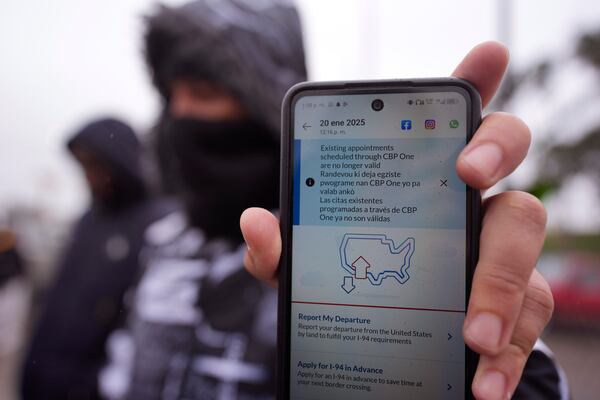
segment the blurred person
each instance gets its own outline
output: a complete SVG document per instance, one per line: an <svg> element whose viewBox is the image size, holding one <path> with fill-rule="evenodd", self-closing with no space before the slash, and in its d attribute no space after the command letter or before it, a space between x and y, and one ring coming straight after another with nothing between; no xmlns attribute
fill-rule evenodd
<svg viewBox="0 0 600 400"><path fill-rule="evenodd" d="M155 133L157 155L165 188L177 194L184 202L186 212L172 214L153 224L147 231L146 270L136 290L129 332L120 332L111 338L112 362L103 372L102 387L107 397L146 400L159 399L265 399L274 397L274 369L276 330L276 292L253 278L243 267L244 246L238 223L240 212L254 204L274 210L278 204L279 139L280 105L287 88L306 79L306 73L301 30L296 10L286 1L202 0L174 8L162 7L147 19L145 40L146 58L164 105Z"/></svg>
<svg viewBox="0 0 600 400"><path fill-rule="evenodd" d="M14 279L24 276L24 268L22 259L16 247L16 236L10 229L0 229L0 288L4 288L6 284L10 283Z"/></svg>
<svg viewBox="0 0 600 400"><path fill-rule="evenodd" d="M119 325L124 316L122 306L124 293L137 277L140 268L139 257L145 228L153 221L171 211L170 202L151 197L142 174L142 149L133 129L119 120L109 118L95 121L85 126L68 141L66 146L83 170L91 196L91 206L82 216L74 229L59 267L56 279L48 294L35 330L24 365L22 381L22 396L24 400L35 399L87 400L100 398L97 389L98 372L105 361L105 345L108 334Z"/></svg>
<svg viewBox="0 0 600 400"><path fill-rule="evenodd" d="M25 269L23 260L17 248L17 237L10 229L0 229L0 398L5 399L15 398L14 383L17 374L18 356L22 349L30 291L25 278Z"/></svg>

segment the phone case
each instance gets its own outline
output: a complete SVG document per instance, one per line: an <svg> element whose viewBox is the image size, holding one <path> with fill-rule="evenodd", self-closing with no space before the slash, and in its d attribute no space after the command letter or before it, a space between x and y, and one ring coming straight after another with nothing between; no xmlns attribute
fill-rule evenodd
<svg viewBox="0 0 600 400"><path fill-rule="evenodd" d="M282 254L279 266L278 336L277 385L277 400L287 400L289 396L291 313L291 268L292 238L293 142L292 132L293 126L293 110L295 102L302 94L308 92L312 95L325 94L370 94L404 92L437 92L443 87L457 88L467 94L468 103L466 108L471 111L467 129L467 143L480 125L482 108L480 96L474 86L467 81L456 78L429 78L425 79L356 81L322 82L306 82L295 85L287 93L282 104L281 147L280 205L280 226L282 238ZM481 222L481 196L479 191L467 186L467 246L466 250L467 260L466 277L467 299L469 298L472 278L478 258L480 226ZM466 358L466 366L465 399L472 399L471 384L479 357L465 346Z"/></svg>

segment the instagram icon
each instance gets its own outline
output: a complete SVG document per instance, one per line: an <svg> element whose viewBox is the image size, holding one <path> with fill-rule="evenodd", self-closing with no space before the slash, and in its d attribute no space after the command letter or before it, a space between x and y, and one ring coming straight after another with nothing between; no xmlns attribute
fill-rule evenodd
<svg viewBox="0 0 600 400"><path fill-rule="evenodd" d="M436 125L436 121L433 119L428 119L426 120L425 121L425 129L426 129L430 130L435 129Z"/></svg>

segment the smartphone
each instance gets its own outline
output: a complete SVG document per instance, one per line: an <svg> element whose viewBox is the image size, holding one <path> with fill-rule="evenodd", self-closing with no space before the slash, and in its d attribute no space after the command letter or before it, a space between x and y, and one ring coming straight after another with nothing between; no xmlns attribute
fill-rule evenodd
<svg viewBox="0 0 600 400"><path fill-rule="evenodd" d="M462 79L445 78L441 79L305 83L292 87L284 99L282 125L281 224L283 251L280 265L278 399L344 400L363 399L469 399L477 358L466 346L461 335L474 268L477 263L481 194L458 179L455 162L481 121L481 99L474 87Z"/></svg>

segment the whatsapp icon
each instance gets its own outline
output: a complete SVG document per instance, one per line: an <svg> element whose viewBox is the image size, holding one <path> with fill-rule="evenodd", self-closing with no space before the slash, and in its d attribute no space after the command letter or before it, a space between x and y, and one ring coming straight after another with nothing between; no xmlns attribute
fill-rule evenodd
<svg viewBox="0 0 600 400"><path fill-rule="evenodd" d="M459 123L458 120L454 119L452 119L449 123L449 127L455 129L459 127Z"/></svg>

